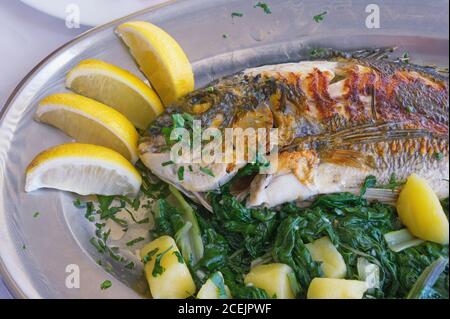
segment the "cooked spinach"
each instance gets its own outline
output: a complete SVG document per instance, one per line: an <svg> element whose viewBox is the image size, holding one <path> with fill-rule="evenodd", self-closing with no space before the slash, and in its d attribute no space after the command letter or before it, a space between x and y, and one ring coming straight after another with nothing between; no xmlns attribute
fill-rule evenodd
<svg viewBox="0 0 450 319"><path fill-rule="evenodd" d="M294 270L294 275L289 279L296 282L296 297L305 298L311 280L322 275L320 263L314 261L304 245L327 235L343 257L347 267L347 279L360 279L358 273L358 258L363 258L380 268L380 287L370 289L366 294L366 298L406 298L413 287L420 287L419 277L429 265L440 258L448 259L448 246L427 242L401 251L397 253L390 250L383 235L402 228L395 207L378 202L369 202L363 198L366 189L374 186L380 187L374 177L368 177L359 194L339 193L318 196L309 207L301 208L292 203L285 204L276 209L258 208L248 208L234 197L230 190L233 180L218 191L209 193L208 197L213 209L213 215L185 199L185 204L193 207L192 216L196 217L186 220L179 208L175 208L164 199L158 201L159 209L155 212L156 236L166 234L176 238L178 234L191 231L191 221L196 220L203 247L202 257L195 263L181 251L193 275L198 288L215 273L220 271L234 298L270 298L264 290L244 285L244 277L250 270L252 262L256 259L284 263L288 265ZM449 284L449 270L447 265L445 269L439 276L433 287L427 287L426 291L414 292L424 298L448 298ZM256 174L261 164L245 166L238 174L239 177ZM399 184L393 176L387 189ZM448 217L448 198L442 202Z"/></svg>
<svg viewBox="0 0 450 319"><path fill-rule="evenodd" d="M155 225L154 234L157 236L168 235L174 238L181 252L183 257L189 264L194 265L203 257L204 249L200 231L195 213L193 209L185 200L179 191L171 186L169 187L174 204L169 204L168 199L160 199L157 201L154 213L155 217Z"/></svg>

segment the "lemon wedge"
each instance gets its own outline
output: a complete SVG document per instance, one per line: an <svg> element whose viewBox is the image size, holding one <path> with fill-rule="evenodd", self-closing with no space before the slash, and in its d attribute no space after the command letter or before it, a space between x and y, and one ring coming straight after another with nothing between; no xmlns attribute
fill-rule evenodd
<svg viewBox="0 0 450 319"><path fill-rule="evenodd" d="M25 191L30 192L42 188L53 188L77 193L81 195L89 195L93 194L104 195L128 195L135 194L139 191L142 181L140 174L131 163L118 153L105 147L87 144L72 143L57 146L49 149L37 155L29 165L26 171L26 182Z"/></svg>
<svg viewBox="0 0 450 319"><path fill-rule="evenodd" d="M133 21L124 23L117 27L116 32L119 36L129 48L132 55L138 64L143 73L147 77L165 105L169 105L188 93L194 89L194 77L191 65L185 53L178 43L167 33L158 27L150 23L141 21Z"/></svg>
<svg viewBox="0 0 450 319"><path fill-rule="evenodd" d="M35 115L36 120L43 123L49 124L60 129L79 142L100 145L113 149L122 155L133 163L137 161L138 157L137 150L138 134L132 123L123 115L114 109L94 100L72 93L61 93L48 96L40 102Z"/></svg>
<svg viewBox="0 0 450 319"><path fill-rule="evenodd" d="M77 93L103 103L115 109L124 115L139 129L146 129L149 124L160 114L164 111L162 103L155 91L136 76L128 71L108 63L98 60L86 60L81 62L69 72L66 78L66 87Z"/></svg>

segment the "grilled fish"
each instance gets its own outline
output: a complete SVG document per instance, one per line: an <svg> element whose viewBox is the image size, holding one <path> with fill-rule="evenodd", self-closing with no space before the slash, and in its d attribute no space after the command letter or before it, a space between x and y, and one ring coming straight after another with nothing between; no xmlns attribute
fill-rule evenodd
<svg viewBox="0 0 450 319"><path fill-rule="evenodd" d="M181 181L179 174L180 165L162 165L170 160L163 128L173 126L173 114L186 113L201 121L202 128L215 127L222 130L226 128L276 128L278 132L277 166L268 174L258 174L250 184L250 194L247 200L249 206L265 206L272 207L293 200L303 200L318 194L343 191L360 186L367 175L374 175L380 183L387 183L394 173L400 181L414 172L426 178L440 197L448 196L449 159L448 130L448 77L420 66L383 60L346 58L339 57L325 61L306 61L253 68L216 81L206 87L193 92L166 109L165 113L158 118L141 141L139 147L141 160L154 174L184 191L193 193L212 191L230 180L243 164L215 163L208 167L209 174L205 174L201 164L189 165Z"/></svg>

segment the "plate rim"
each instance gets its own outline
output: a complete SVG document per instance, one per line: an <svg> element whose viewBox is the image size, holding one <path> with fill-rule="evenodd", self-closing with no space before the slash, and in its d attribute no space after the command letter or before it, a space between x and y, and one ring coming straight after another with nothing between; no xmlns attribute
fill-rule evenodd
<svg viewBox="0 0 450 319"><path fill-rule="evenodd" d="M90 36L123 21L134 18L134 16L153 11L163 7L169 6L173 4L187 2L187 0L172 0L165 3L149 7L130 14L121 18L119 18L105 24L93 28L84 32L61 46L52 52L43 59L34 67L27 74L17 85L6 100L3 107L0 111L0 124L1 126L4 122L8 112L12 110L11 106L15 103L16 99L28 85L28 80L40 72L42 68L63 50L77 44L78 41L81 41ZM18 298L27 298L29 297L14 279L11 274L3 263L2 257L0 255L0 274L2 274L5 283L12 294Z"/></svg>

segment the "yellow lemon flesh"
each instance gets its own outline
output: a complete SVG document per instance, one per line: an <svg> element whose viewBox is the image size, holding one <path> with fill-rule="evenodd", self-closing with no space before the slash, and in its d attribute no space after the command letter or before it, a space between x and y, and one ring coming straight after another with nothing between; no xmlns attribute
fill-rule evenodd
<svg viewBox="0 0 450 319"><path fill-rule="evenodd" d="M96 101L77 94L69 93L62 93L48 96L40 102L35 115L36 120L56 127L75 139L79 142L104 146L116 151L135 164L138 158L137 145L139 136L133 124L123 115L114 109Z"/></svg>
<svg viewBox="0 0 450 319"><path fill-rule="evenodd" d="M137 194L142 183L142 179L139 173L130 162L118 153L105 147L87 144L71 143L57 146L49 149L37 155L29 165L26 171L26 182L25 191L30 192L42 188L51 188L73 192L83 195L89 195L93 194L104 195L126 195Z"/></svg>
<svg viewBox="0 0 450 319"><path fill-rule="evenodd" d="M194 89L194 77L191 64L183 50L180 46L168 33L156 26L150 23L141 21L132 21L120 25L115 31L129 48L132 55L142 71L156 91L166 106L171 104Z"/></svg>
<svg viewBox="0 0 450 319"><path fill-rule="evenodd" d="M86 60L81 62L69 72L66 78L66 87L81 95L88 97L105 104L115 109L124 115L139 129L146 129L155 118L162 113L164 109L162 103L155 91L136 76L126 70L105 62L97 60Z"/></svg>

